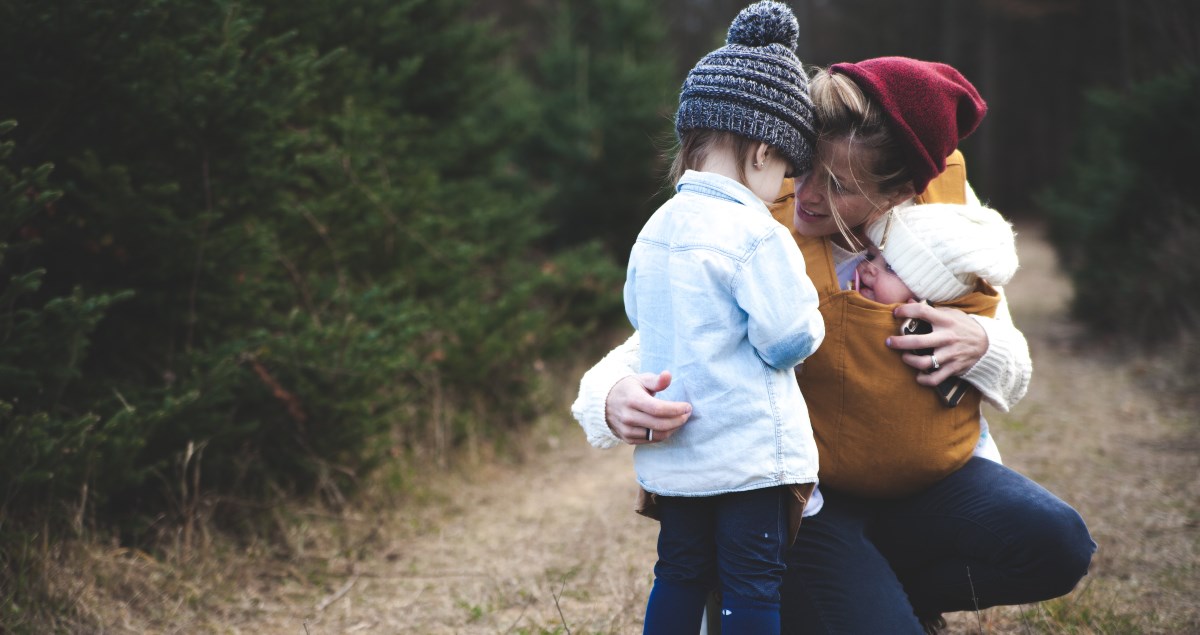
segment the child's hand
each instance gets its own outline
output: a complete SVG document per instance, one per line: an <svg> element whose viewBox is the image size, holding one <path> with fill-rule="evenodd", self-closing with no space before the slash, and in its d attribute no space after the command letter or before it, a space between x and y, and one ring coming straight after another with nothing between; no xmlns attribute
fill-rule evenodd
<svg viewBox="0 0 1200 635"><path fill-rule="evenodd" d="M933 355L923 356L905 352L901 358L906 364L924 372L918 374L917 382L926 386L935 386L952 376L962 375L973 367L987 351L988 345L987 335L983 328L965 313L957 309L932 307L923 303L908 303L895 308L894 315L898 318L918 318L929 322L933 328L933 332L923 335L893 336L888 338L886 344L891 348L903 351L933 348Z"/></svg>
<svg viewBox="0 0 1200 635"><path fill-rule="evenodd" d="M691 405L685 402L674 402L655 399L653 395L667 388L671 382L670 371L664 371L658 375L647 373L623 378L614 385L606 400L606 420L610 428L617 437L626 443L634 445L664 441L686 422L691 413Z"/></svg>

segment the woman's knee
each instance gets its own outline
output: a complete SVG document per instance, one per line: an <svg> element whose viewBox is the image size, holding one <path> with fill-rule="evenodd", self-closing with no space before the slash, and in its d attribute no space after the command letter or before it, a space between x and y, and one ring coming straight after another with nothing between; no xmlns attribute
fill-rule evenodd
<svg viewBox="0 0 1200 635"><path fill-rule="evenodd" d="M1079 513L1070 506L1060 500L1055 499L1055 504L1042 509L1038 517L1029 520L1039 528L1040 563L1034 577L1042 583L1049 597L1057 597L1069 593L1088 572L1091 560L1097 547Z"/></svg>

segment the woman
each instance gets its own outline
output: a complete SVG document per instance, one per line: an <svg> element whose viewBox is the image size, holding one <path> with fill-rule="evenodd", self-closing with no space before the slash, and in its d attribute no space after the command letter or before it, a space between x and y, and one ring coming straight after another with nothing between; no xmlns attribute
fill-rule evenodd
<svg viewBox="0 0 1200 635"><path fill-rule="evenodd" d="M975 455L964 467L928 489L901 499L863 499L822 486L809 504L795 544L789 549L782 601L783 631L793 633L920 633L946 612L1040 601L1068 593L1085 573L1095 546L1077 512L1047 491L1001 464L985 423ZM801 244L826 244L840 280L847 281L862 256L862 228L894 206L912 201L978 203L966 182L957 143L976 128L987 108L972 85L950 66L895 57L833 66L815 75L810 88L821 129L815 170L793 183L794 207L790 195L776 202L776 219L791 222ZM993 320L915 303L897 308L896 317L925 319L935 327L931 334L891 337L886 344L903 353L904 362L921 371L916 381L931 387L958 375L978 388L988 402L1005 412L1024 395L1031 370L1025 339L1013 326L1004 302ZM593 445L661 443L686 422L691 409L686 403L658 401L652 395L670 385L670 374L640 375L637 333L584 375L573 411ZM933 355L916 355L910 351L933 348Z"/></svg>

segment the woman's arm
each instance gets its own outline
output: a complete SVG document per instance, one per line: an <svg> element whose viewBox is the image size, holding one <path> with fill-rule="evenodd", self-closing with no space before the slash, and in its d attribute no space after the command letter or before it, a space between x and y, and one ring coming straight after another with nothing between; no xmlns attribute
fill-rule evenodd
<svg viewBox="0 0 1200 635"><path fill-rule="evenodd" d="M1026 394L1032 372L1032 365L1025 337L1012 323L1006 300L1001 289L1001 299L995 318L968 315L956 309L930 307L922 303L912 303L898 307L894 313L898 318L916 317L928 321L934 328L932 333L924 335L896 336L889 338L887 346L901 350L933 348L939 364L939 370L918 374L917 382L933 387L953 375L961 376L979 389L986 400L998 409L1006 412ZM905 353L902 359L909 365L920 370L932 370L931 357Z"/></svg>
<svg viewBox="0 0 1200 635"><path fill-rule="evenodd" d="M933 347L941 370L917 376L922 385L935 386L954 374L960 376L980 390L984 398L999 410L1006 412L1025 395L1031 378L1032 366L1027 343L1024 336L1013 324L1003 290L999 288L1000 300L994 319L966 314L954 309L935 309L923 304L912 304L898 308L896 315L900 317L919 317L933 324L934 330L930 335L895 337L890 339L888 345L894 348L908 350ZM905 353L902 358L909 365L921 370L930 369L932 362L929 357ZM965 169L961 174L965 205L981 205L979 198L965 179ZM960 154L957 161L965 167Z"/></svg>
<svg viewBox="0 0 1200 635"><path fill-rule="evenodd" d="M967 381L979 388L986 400L1002 412L1006 412L1023 398L1028 388L1032 373L1032 362L1027 342L1022 332L1013 324L1003 289L997 289L1002 296L994 319L978 316L970 317L985 329L989 345L984 356L961 376Z"/></svg>
<svg viewBox="0 0 1200 635"><path fill-rule="evenodd" d="M691 405L684 402L671 402L655 399L653 395L670 385L671 377L667 371L658 375L636 372L640 365L640 336L635 332L629 339L615 348L584 374L580 381L579 393L570 410L586 433L589 443L598 448L610 448L622 442L636 445L647 442L647 429L654 430L654 442L668 439L673 432L685 423L691 412Z"/></svg>

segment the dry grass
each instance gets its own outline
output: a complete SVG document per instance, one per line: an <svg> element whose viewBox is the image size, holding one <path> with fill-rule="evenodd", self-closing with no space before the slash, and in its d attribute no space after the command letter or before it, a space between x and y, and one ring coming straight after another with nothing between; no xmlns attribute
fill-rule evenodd
<svg viewBox="0 0 1200 635"><path fill-rule="evenodd" d="M629 452L599 452L588 447L564 411L579 372L569 382L558 384L560 409L533 425L520 449L500 455L479 445L444 471L431 456L425 468L398 474L384 470L352 510L337 514L296 504L276 509L274 527L250 544L239 544L220 534L206 533L188 553L168 537L159 556L80 539L49 546L37 559L47 596L41 619L11 626L15 632L118 633L296 633L308 635L357 632L399 633L608 633L638 631L649 583L656 525L632 513L634 490ZM393 485L399 479L406 483L401 493Z"/></svg>
<svg viewBox="0 0 1200 635"><path fill-rule="evenodd" d="M60 632L151 633L285 633L313 635L340 633L637 633L650 583L657 526L630 511L634 492L629 448L600 452L588 448L566 411L578 373L563 373L556 412L533 425L519 458L500 458L479 448L451 469L404 473L405 494L381 484L342 515L298 507L279 510L273 539L244 545L209 535L187 554L176 548L159 557L85 541L51 546L42 559L60 617L45 626ZM1170 407L1143 384L1156 361L1116 359L1086 345L1062 316L1069 288L1054 272L1053 255L1027 226L1020 240L1023 269L1009 289L1017 320L1029 337L1035 361L1035 379L1028 397L1011 414L988 413L1007 463L1042 483L1082 511L1100 547L1088 578L1070 595L1054 602L949 615L952 633L1200 633L1200 482L1200 429L1195 412Z"/></svg>

